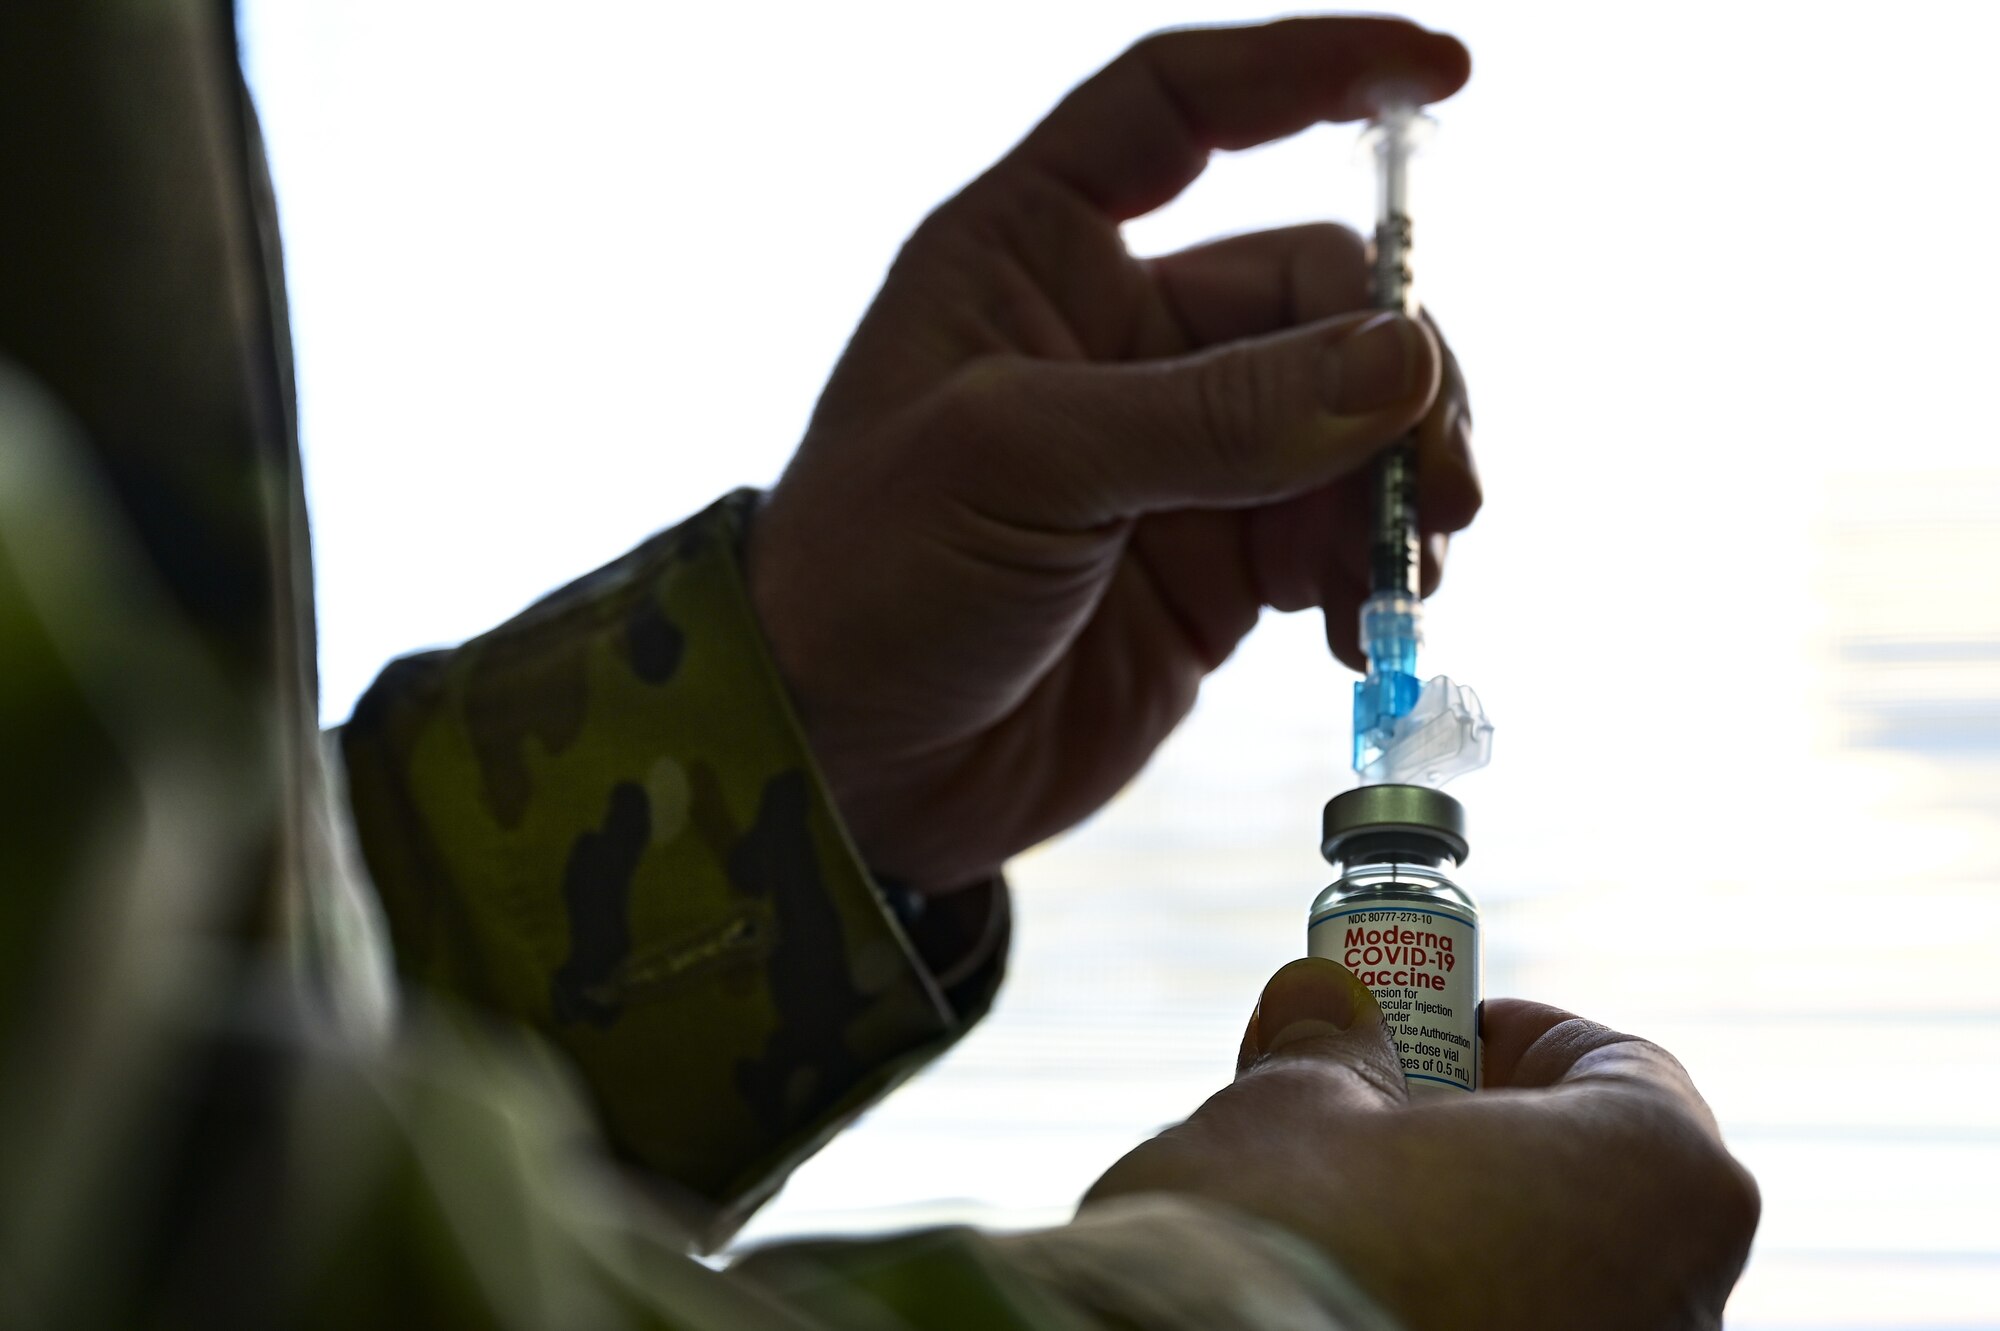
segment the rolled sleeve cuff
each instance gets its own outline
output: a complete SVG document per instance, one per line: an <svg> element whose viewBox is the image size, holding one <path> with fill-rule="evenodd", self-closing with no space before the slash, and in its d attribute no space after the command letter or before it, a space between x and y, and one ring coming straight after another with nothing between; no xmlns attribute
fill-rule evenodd
<svg viewBox="0 0 2000 1331"><path fill-rule="evenodd" d="M717 1245L833 1132L955 1040L992 1002L1007 952L1008 892L997 880L906 926L855 853L762 638L743 583L737 551L758 496L740 491L463 647L394 662L370 690L341 734L359 835L407 981L449 991L539 1029L574 1061L618 1151L664 1178L704 1242Z"/></svg>

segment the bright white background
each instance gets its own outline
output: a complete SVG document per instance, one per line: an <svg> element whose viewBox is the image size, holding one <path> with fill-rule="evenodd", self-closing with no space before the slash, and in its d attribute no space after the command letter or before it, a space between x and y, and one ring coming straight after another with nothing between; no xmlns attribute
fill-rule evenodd
<svg viewBox="0 0 2000 1331"><path fill-rule="evenodd" d="M1430 664L1478 687L1500 725L1495 767L1457 787L1474 820L1467 883L1487 905L1489 991L1532 994L1660 1039L1684 1057L1766 1190L1766 1223L1731 1312L1733 1327L2000 1327L2000 456L1990 389L1999 290L1989 78L2000 25L1984 5L1556 5L1418 5L1473 47L1476 73L1420 167L1418 279L1472 378L1489 505L1432 606ZM734 485L772 480L799 435L820 383L905 233L1092 69L1150 28L1264 14L1232 0L715 6L430 0L246 0L244 26L286 227L317 558L327 719L338 720L389 656L473 634ZM1011 1224L1058 1218L1104 1164L1220 1084L1262 978L1302 948L1321 802L1344 785L1346 685L1311 618L1271 619L1210 685L1193 719L1110 811L1015 866L1020 922L1013 982L988 1025L799 1174L752 1235L962 1216ZM1367 181L1345 128L1217 162L1181 202L1128 228L1143 253L1259 226L1367 214Z"/></svg>

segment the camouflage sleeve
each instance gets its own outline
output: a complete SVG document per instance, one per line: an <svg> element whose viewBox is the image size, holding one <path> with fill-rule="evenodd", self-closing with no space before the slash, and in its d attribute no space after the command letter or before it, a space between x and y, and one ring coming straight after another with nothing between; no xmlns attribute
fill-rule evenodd
<svg viewBox="0 0 2000 1331"><path fill-rule="evenodd" d="M288 1308L312 1310L307 1326L395 1325L589 1327L596 1331L1340 1331L1401 1331L1305 1243L1223 1207L1161 1194L1092 1207L1070 1225L1000 1238L957 1226L868 1239L785 1243L754 1251L720 1273L680 1252L676 1236L635 1211L592 1153L576 1148L590 1136L563 1076L524 1032L473 1028L432 1006L416 1012L390 1058L317 1058L299 1073L297 1140L319 1144L294 1178L293 1232L340 1236L296 1253L284 1265L299 1281L285 1292Z"/></svg>
<svg viewBox="0 0 2000 1331"><path fill-rule="evenodd" d="M913 934L855 856L767 653L739 575L738 548L757 495L740 491L463 647L394 662L364 698L342 733L354 815L406 980L468 998L544 1033L576 1063L617 1150L673 1183L705 1243L717 1243L842 1124L957 1038L990 1004L1005 951L1006 895L997 882L966 894Z"/></svg>
<svg viewBox="0 0 2000 1331"><path fill-rule="evenodd" d="M1150 1194L1092 1207L1064 1227L996 1237L961 1229L932 1230L870 1243L801 1242L750 1255L731 1274L782 1295L790 1307L825 1313L841 1326L854 1311L868 1310L867 1326L936 1327L969 1325L966 1309L1051 1310L1030 1316L1025 1325L1187 1331L1399 1331L1399 1324L1340 1270L1298 1237L1223 1206L1173 1194ZM980 1324L1012 1328L1013 1320Z"/></svg>

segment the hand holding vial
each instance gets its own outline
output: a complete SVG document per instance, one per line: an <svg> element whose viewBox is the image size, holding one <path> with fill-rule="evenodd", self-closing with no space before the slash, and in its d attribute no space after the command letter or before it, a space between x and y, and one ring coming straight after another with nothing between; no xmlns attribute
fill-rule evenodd
<svg viewBox="0 0 2000 1331"><path fill-rule="evenodd" d="M1187 1119L1127 1154L1097 1182L1084 1205L1147 1191L1193 1194L1283 1226L1329 1255L1411 1329L1573 1327L1713 1328L1746 1257L1759 1212L1757 1185L1723 1145L1709 1110L1679 1063L1659 1046L1541 1004L1501 998L1484 1004L1485 1086L1478 1094L1411 1100L1394 1043L1369 986L1333 961L1309 957L1286 965L1268 983L1246 1029L1235 1079Z"/></svg>

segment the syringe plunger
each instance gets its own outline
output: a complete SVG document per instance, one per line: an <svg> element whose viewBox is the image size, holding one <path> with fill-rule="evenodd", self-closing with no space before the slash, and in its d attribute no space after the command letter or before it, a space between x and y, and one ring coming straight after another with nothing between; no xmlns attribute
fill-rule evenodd
<svg viewBox="0 0 2000 1331"><path fill-rule="evenodd" d="M1387 107L1371 121L1367 139L1376 160L1377 210L1375 222L1376 263L1373 298L1376 308L1414 314L1416 308L1410 257L1412 240L1409 161L1433 124L1413 104Z"/></svg>

